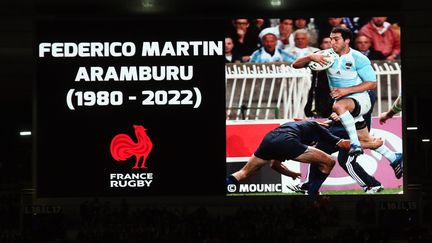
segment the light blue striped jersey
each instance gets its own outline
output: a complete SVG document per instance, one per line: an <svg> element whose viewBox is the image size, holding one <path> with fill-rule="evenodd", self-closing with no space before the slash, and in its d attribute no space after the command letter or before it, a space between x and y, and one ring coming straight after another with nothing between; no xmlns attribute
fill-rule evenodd
<svg viewBox="0 0 432 243"><path fill-rule="evenodd" d="M367 56L364 55L358 51L351 48L348 53L338 57L330 68L326 70L329 81L330 88L340 88L351 87L359 84L366 81L372 81L376 82L376 74L372 67L371 63ZM359 94L359 93L355 94L351 94L350 96L355 96ZM367 91L361 92L363 93Z"/></svg>

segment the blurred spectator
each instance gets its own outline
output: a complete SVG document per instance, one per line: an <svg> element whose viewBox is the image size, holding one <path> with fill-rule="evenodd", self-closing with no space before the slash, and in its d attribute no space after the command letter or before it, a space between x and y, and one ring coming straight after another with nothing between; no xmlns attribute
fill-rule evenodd
<svg viewBox="0 0 432 243"><path fill-rule="evenodd" d="M294 46L292 47L287 47L284 49L287 53L296 58L298 58L312 53L319 50L320 49L310 46L310 34L307 29L298 29L293 33L294 39Z"/></svg>
<svg viewBox="0 0 432 243"><path fill-rule="evenodd" d="M399 24L400 19L393 16L388 16L386 21L390 23L391 24L391 28L396 32L400 39L400 22Z"/></svg>
<svg viewBox="0 0 432 243"><path fill-rule="evenodd" d="M281 18L279 24L273 27L270 27L272 32L276 34L278 40L277 43L277 47L283 49L289 46L294 46L294 37L292 34L294 27L293 28L294 23L292 19L286 18ZM260 33L259 35L261 36L264 34Z"/></svg>
<svg viewBox="0 0 432 243"><path fill-rule="evenodd" d="M286 52L282 49L277 47L277 35L274 31L274 28L266 28L260 33L260 37L263 46L254 52L251 57L250 60L251 63L258 63L279 62L291 62L295 60L295 58Z"/></svg>
<svg viewBox="0 0 432 243"><path fill-rule="evenodd" d="M320 45L320 49L322 50L329 49L332 47L331 42L331 38L329 37L324 37L321 41Z"/></svg>
<svg viewBox="0 0 432 243"><path fill-rule="evenodd" d="M254 26L259 30L257 31L260 31L266 28L271 27L271 24L269 19L259 18L257 18L252 21Z"/></svg>
<svg viewBox="0 0 432 243"><path fill-rule="evenodd" d="M233 51L242 57L242 62L246 62L250 60L250 55L256 50L259 45L258 33L257 28L251 27L249 19L234 19L232 22L232 27L229 34L233 39L234 47Z"/></svg>
<svg viewBox="0 0 432 243"><path fill-rule="evenodd" d="M346 25L344 25L343 21L343 17L329 17L328 20L329 27L330 25L333 29L333 27L342 26L346 27Z"/></svg>
<svg viewBox="0 0 432 243"><path fill-rule="evenodd" d="M376 50L380 52L385 56L387 60L392 60L400 58L400 36L391 28L391 24L386 21L388 17L372 17L371 21L370 21L360 29L359 34L363 34L370 38L372 43L372 47Z"/></svg>
<svg viewBox="0 0 432 243"><path fill-rule="evenodd" d="M396 22L397 23L393 23L392 26L391 26L394 31L399 37L399 40L401 35L400 24Z"/></svg>
<svg viewBox="0 0 432 243"><path fill-rule="evenodd" d="M317 24L319 31L319 41L321 42L324 37L329 37L330 35L331 30L335 27L342 26L342 27L346 27L346 26L343 22L343 17L329 17L327 18L317 18Z"/></svg>
<svg viewBox="0 0 432 243"><path fill-rule="evenodd" d="M372 47L371 46L372 44L369 38L370 37L368 37L364 35L358 35L355 39L355 49L359 50L362 54L366 55L370 60L384 60L386 59L384 55L381 52L377 51Z"/></svg>
<svg viewBox="0 0 432 243"><path fill-rule="evenodd" d="M319 46L318 45L318 40L317 42L318 37L318 33L313 22L310 22L310 18L304 17L298 17L294 19L294 30L303 29L307 29L307 32L308 30L310 36L309 41L309 45L315 47Z"/></svg>
<svg viewBox="0 0 432 243"><path fill-rule="evenodd" d="M343 17L342 22L347 28L351 29L352 32L354 36L355 37L359 31L360 28L365 24L364 21L362 22L360 17Z"/></svg>
<svg viewBox="0 0 432 243"><path fill-rule="evenodd" d="M308 22L309 22L309 18L305 17L298 17L294 18L294 28L295 30L300 29L307 28Z"/></svg>
<svg viewBox="0 0 432 243"><path fill-rule="evenodd" d="M234 52L233 53L234 43L231 37L225 37L224 47L225 59L225 63L240 63L241 61L241 56Z"/></svg>

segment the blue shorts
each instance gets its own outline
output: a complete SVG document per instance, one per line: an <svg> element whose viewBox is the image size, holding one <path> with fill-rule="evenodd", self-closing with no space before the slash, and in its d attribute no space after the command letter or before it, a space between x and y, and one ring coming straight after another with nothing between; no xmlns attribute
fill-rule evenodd
<svg viewBox="0 0 432 243"><path fill-rule="evenodd" d="M302 143L297 131L289 127L285 127L283 128L279 128L271 131L265 136L257 149L254 154L257 157L266 160L276 160L283 161L297 158L298 156L302 154L307 150L308 146Z"/></svg>

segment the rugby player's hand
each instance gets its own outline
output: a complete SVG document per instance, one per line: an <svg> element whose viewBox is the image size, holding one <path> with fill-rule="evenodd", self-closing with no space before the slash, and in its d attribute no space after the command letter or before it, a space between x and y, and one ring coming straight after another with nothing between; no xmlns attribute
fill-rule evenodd
<svg viewBox="0 0 432 243"><path fill-rule="evenodd" d="M328 61L327 59L329 56L330 55L326 55L319 53L312 53L314 54L310 54L310 57L309 55L311 61L314 61L322 65L323 66L325 66L326 65Z"/></svg>
<svg viewBox="0 0 432 243"><path fill-rule="evenodd" d="M348 89L344 88L336 88L332 90L330 94L332 98L335 98L333 99L338 100L343 97L349 94Z"/></svg>
<svg viewBox="0 0 432 243"><path fill-rule="evenodd" d="M337 147L341 149L348 150L350 149L350 140L345 139L341 139L336 145Z"/></svg>
<svg viewBox="0 0 432 243"><path fill-rule="evenodd" d="M380 114L379 117L379 122L381 125L385 124L387 120L393 117L393 115L388 112L384 112Z"/></svg>
<svg viewBox="0 0 432 243"><path fill-rule="evenodd" d="M330 119L336 122L339 122L340 121L340 117L334 112L332 112L330 116Z"/></svg>
<svg viewBox="0 0 432 243"><path fill-rule="evenodd" d="M291 178L294 180L296 179L300 179L301 177L301 173L296 172L292 172Z"/></svg>

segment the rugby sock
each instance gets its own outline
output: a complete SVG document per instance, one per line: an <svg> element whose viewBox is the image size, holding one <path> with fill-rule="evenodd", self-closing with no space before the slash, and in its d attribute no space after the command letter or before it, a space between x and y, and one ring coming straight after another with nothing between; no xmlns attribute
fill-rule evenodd
<svg viewBox="0 0 432 243"><path fill-rule="evenodd" d="M226 184L228 185L233 184L238 185L239 183L239 182L232 174L230 175L226 178Z"/></svg>
<svg viewBox="0 0 432 243"><path fill-rule="evenodd" d="M310 185L308 191L308 195L312 196L313 197L319 195L319 190L321 186L328 176L328 174L324 174L324 173L318 170L315 173L315 174L314 178L310 178Z"/></svg>
<svg viewBox="0 0 432 243"><path fill-rule="evenodd" d="M396 154L387 147L388 146L383 145L375 149L375 151L381 154L385 157L392 163L396 160Z"/></svg>
<svg viewBox="0 0 432 243"><path fill-rule="evenodd" d="M355 123L354 119L348 110L346 112L340 115L339 116L342 124L346 130L349 136L351 143L356 145L361 146L359 141L355 125Z"/></svg>

